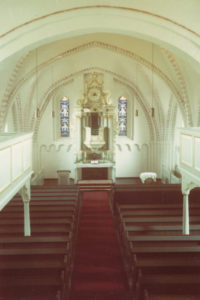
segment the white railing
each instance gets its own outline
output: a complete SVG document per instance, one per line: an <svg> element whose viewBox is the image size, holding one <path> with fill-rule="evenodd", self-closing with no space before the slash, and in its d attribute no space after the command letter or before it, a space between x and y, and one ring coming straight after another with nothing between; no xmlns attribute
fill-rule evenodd
<svg viewBox="0 0 200 300"><path fill-rule="evenodd" d="M200 186L200 128L195 127L184 129L180 129L180 167L181 173L183 173L186 175L191 177L192 181L196 182L198 187L199 184Z"/></svg>
<svg viewBox="0 0 200 300"><path fill-rule="evenodd" d="M200 128L194 127L188 128L180 129L180 163L181 181L183 197L183 233L189 235L189 194L192 189L200 186Z"/></svg>
<svg viewBox="0 0 200 300"><path fill-rule="evenodd" d="M31 185L43 185L44 183L44 172L45 171L41 170L38 172L33 173L35 172L33 172L31 179Z"/></svg>
<svg viewBox="0 0 200 300"><path fill-rule="evenodd" d="M30 190L30 178L32 174L32 133L21 134L11 133L0 133L0 210L2 210L8 202L12 199L15 194L19 192L21 194L24 205L24 211L26 212L25 221L26 225L25 232L26 235L30 235L30 223L29 212ZM29 219L27 222L27 218Z"/></svg>

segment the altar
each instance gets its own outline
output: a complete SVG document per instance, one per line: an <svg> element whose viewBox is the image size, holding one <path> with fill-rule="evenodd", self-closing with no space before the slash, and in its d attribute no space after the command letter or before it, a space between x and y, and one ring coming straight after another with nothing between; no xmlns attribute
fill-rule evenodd
<svg viewBox="0 0 200 300"><path fill-rule="evenodd" d="M76 163L75 176L75 183L78 183L79 180L112 180L112 182L115 182L115 169L114 164L110 163L101 163L97 164L87 163L78 163L77 165Z"/></svg>
<svg viewBox="0 0 200 300"><path fill-rule="evenodd" d="M95 72L93 73L84 73L84 93L77 103L77 114L76 116L77 136L75 158L75 184L82 180L111 180L115 183L115 152L114 143L117 130L116 129L116 113L108 92L104 92L104 74Z"/></svg>

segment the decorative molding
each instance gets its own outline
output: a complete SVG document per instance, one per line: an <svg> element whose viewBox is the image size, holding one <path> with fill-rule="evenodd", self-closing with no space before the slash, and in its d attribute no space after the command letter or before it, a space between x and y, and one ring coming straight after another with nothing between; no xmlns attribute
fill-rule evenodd
<svg viewBox="0 0 200 300"><path fill-rule="evenodd" d="M177 103L173 103L172 112L171 116L172 114L171 122L171 131L173 134L174 136L175 130L174 132L176 124L177 110Z"/></svg>
<svg viewBox="0 0 200 300"><path fill-rule="evenodd" d="M123 144L118 144L120 143L116 144L117 150L121 152L129 150L128 151L130 152L134 152L134 148L135 149L139 152L143 152L141 151L146 148L148 151L149 147L148 144L144 143L146 144L140 144L140 145L135 143L133 144L127 144L129 143Z"/></svg>
<svg viewBox="0 0 200 300"><path fill-rule="evenodd" d="M67 79L64 82L65 78L60 79L62 80L57 81L50 86L48 88L43 94L41 97L41 101L40 99L41 104L39 108L40 108L40 117L36 119L35 120L34 115L31 116L31 120L30 129L31 127L34 131L34 135L33 138L34 142L37 138L38 130L39 130L40 122L45 111L49 103L49 102L53 97L56 91L60 88L67 85L72 83L75 80L73 79ZM43 99L43 103L42 101Z"/></svg>
<svg viewBox="0 0 200 300"><path fill-rule="evenodd" d="M31 197L30 186L30 178L28 178L25 183L19 191L18 191L21 196L24 203L26 203L30 202Z"/></svg>
<svg viewBox="0 0 200 300"><path fill-rule="evenodd" d="M6 112L8 109L10 94L12 90L13 85L15 82L19 71L23 65L25 60L31 53L32 52L28 52L19 59L12 72L10 77L9 77L7 85L4 92L3 99L1 100L0 109L0 130L3 130L4 124L4 119Z"/></svg>
<svg viewBox="0 0 200 300"><path fill-rule="evenodd" d="M185 175L182 175L181 186L181 188L182 194L187 195L189 195L190 191L196 187L200 186L199 185L191 180L189 179L191 178L186 178Z"/></svg>
<svg viewBox="0 0 200 300"><path fill-rule="evenodd" d="M122 150L122 146L120 144L116 144L116 146L121 153Z"/></svg>
<svg viewBox="0 0 200 300"><path fill-rule="evenodd" d="M148 110L146 106L147 106L147 102L146 100L144 104L143 98L144 100L145 98L144 96L135 84L131 81L127 79L123 81L118 79L114 78L114 82L115 81L123 85L128 86L126 87L132 90L132 91L135 95L137 99L137 100L141 107L145 115L148 125L150 132L150 137L153 141L154 139L154 132L152 120L150 116L149 110ZM157 138L158 136L158 129L155 128L156 134ZM121 77L124 79L121 75L120 77ZM129 81L129 85L128 83Z"/></svg>
<svg viewBox="0 0 200 300"><path fill-rule="evenodd" d="M131 148L130 144L125 144L125 146L126 146L128 151L131 152L132 149Z"/></svg>
<svg viewBox="0 0 200 300"><path fill-rule="evenodd" d="M134 147L139 151L141 151L142 147L142 145L136 144L134 144Z"/></svg>
<svg viewBox="0 0 200 300"><path fill-rule="evenodd" d="M56 152L58 153L62 151L63 148L65 150L63 151L69 152L70 152L70 151L72 148L73 144L66 145L66 144L54 144L46 145L48 144L43 144L41 145L40 146L40 152L44 150L46 152Z"/></svg>
<svg viewBox="0 0 200 300"><path fill-rule="evenodd" d="M73 77L75 77L86 72L90 72L94 70L99 71L106 73L107 73L113 76L115 81L124 85L129 88L134 92L135 91L132 87L134 83L130 81L125 77L117 74L109 70L104 69L102 68L92 67L90 68L86 68L77 72L70 74L69 75L64 77L54 83L50 86L48 88L39 99L39 103L41 103L40 107L42 107L40 111L40 118L36 119L32 117L32 122L31 126L34 130L34 138L32 139L36 140L38 132L41 119L44 112L51 98L55 93L56 90L63 86L71 83L74 81ZM145 98L138 89L136 87L134 88L138 90L138 94L136 94L138 100L145 113L147 121L151 130L151 138L154 139L153 128L151 123L151 119L144 103L142 99L146 99ZM118 79L114 77L118 77L120 79ZM127 84L128 81L131 84ZM42 103L42 99L43 101L45 103Z"/></svg>
<svg viewBox="0 0 200 300"><path fill-rule="evenodd" d="M143 77L144 75L146 79L149 84L149 86L153 89L152 94L153 97L152 102L152 106L149 108L151 116L152 114L152 107L155 107L156 107L156 111L155 113L154 120L153 121L158 133L157 138L160 139L160 135L161 135L160 129L164 126L164 113L161 105L161 101L156 88L156 85L153 86L153 78L150 79L150 78L146 72L143 72ZM153 77L153 74L152 75Z"/></svg>
<svg viewBox="0 0 200 300"><path fill-rule="evenodd" d="M189 102L190 103L187 91L187 87L183 76L177 61L174 55L168 50L164 48L161 48L161 50L166 56L175 72L176 76L177 79L180 85L180 89L183 96L185 100L185 111L187 115L188 123L189 126L193 126L192 123L192 115Z"/></svg>
<svg viewBox="0 0 200 300"><path fill-rule="evenodd" d="M18 81L16 85L12 89L7 96L7 111L3 110L1 116L5 123L6 115L8 112L9 105L11 105L14 100L14 96L18 91L21 86L29 79L34 76L36 71L39 72L45 67L54 62L58 59L60 59L66 56L72 55L80 52L92 47L96 47L118 53L136 61L142 64L154 72L160 77L162 78L164 82L168 85L169 89L175 94L177 100L186 125L188 122L186 117L189 115L185 111L185 104L184 100L179 91L173 82L169 79L167 75L163 73L160 69L142 57L132 52L119 47L108 44L102 42L94 41L88 43L68 50L52 58L47 61L42 63L36 68L34 68ZM68 74L67 78L74 76L82 72L83 71L79 71L73 74ZM101 68L96 68L92 68L101 70ZM91 71L91 68L87 69ZM118 74L114 76L119 76ZM65 80L66 77L62 79Z"/></svg>
<svg viewBox="0 0 200 300"><path fill-rule="evenodd" d="M164 132L163 140L171 140L172 136L174 133L176 119L176 115L177 109L176 102L174 105L173 96L172 94L169 101L169 102L167 114L166 125Z"/></svg>
<svg viewBox="0 0 200 300"><path fill-rule="evenodd" d="M71 144L67 147L66 152L70 152L71 149L73 145Z"/></svg>
<svg viewBox="0 0 200 300"><path fill-rule="evenodd" d="M109 9L113 9L127 11L150 16L154 17L167 22L168 23L172 24L190 33L196 37L200 38L200 34L184 25L169 18L158 14L143 10L139 9L121 6L105 5L92 5L88 6L80 6L66 9L57 11L38 17L37 17L26 22L22 23L17 26L16 26L4 33L0 35L0 39L1 39L10 34L26 26L31 24L36 23L41 20L43 20L53 16L73 12L73 11L93 9L95 8L100 9L104 8Z"/></svg>

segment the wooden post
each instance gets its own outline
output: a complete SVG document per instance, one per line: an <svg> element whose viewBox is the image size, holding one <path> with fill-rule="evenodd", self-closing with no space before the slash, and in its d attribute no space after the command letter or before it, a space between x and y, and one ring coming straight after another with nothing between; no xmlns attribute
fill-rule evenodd
<svg viewBox="0 0 200 300"><path fill-rule="evenodd" d="M183 194L183 233L184 235L188 235L190 234L189 223L189 199L188 194Z"/></svg>

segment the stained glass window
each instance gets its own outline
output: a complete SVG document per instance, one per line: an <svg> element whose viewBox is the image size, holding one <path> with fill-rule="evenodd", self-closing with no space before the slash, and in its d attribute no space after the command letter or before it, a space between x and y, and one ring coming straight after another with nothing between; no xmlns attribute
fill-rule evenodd
<svg viewBox="0 0 200 300"><path fill-rule="evenodd" d="M123 97L120 97L118 103L118 116L119 132L119 136L127 136L127 99Z"/></svg>
<svg viewBox="0 0 200 300"><path fill-rule="evenodd" d="M61 137L69 137L70 135L70 123L69 106L69 99L65 97L60 101L60 123Z"/></svg>

